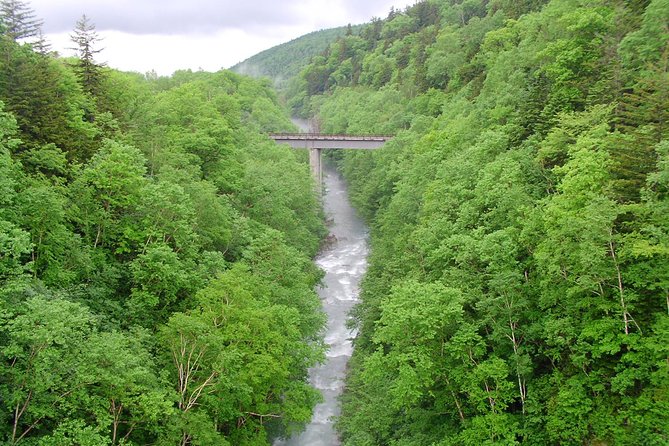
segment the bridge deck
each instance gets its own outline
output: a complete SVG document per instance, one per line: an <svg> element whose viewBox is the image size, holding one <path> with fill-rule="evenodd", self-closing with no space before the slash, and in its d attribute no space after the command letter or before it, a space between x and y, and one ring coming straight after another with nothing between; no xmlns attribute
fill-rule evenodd
<svg viewBox="0 0 669 446"><path fill-rule="evenodd" d="M269 136L274 139L284 139L307 140L311 139L318 140L338 140L336 141L345 140L355 141L362 140L375 140L386 141L392 138L392 136L386 135L358 135L336 134L306 133L274 133Z"/></svg>
<svg viewBox="0 0 669 446"><path fill-rule="evenodd" d="M392 136L382 135L332 135L316 133L279 133L268 135L278 143L287 144L294 148L331 149L375 149L381 147L384 143L392 138Z"/></svg>

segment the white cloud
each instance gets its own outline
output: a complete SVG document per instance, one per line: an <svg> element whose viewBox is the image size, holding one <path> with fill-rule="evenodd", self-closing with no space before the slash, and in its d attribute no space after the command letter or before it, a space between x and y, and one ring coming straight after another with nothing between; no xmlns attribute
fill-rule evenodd
<svg viewBox="0 0 669 446"><path fill-rule="evenodd" d="M98 59L112 67L127 71L147 72L153 70L166 76L178 69L187 69L213 71L231 66L263 50L316 30L364 22L374 16L385 17L391 6L401 8L415 2L407 0L370 0L363 2L352 0L307 0L278 2L274 0L79 0L33 0L32 5L38 16L45 20L45 29L54 49L67 56L73 54L69 37L70 31L82 13L86 13L96 25L99 35L105 39L98 45L105 50L98 55Z"/></svg>
<svg viewBox="0 0 669 446"><path fill-rule="evenodd" d="M98 46L104 50L96 56L97 62L105 62L111 67L126 71L135 71L143 73L153 70L162 75L168 75L179 69L214 71L231 66L253 54L272 46L275 41L271 38L263 37L237 30L225 30L209 35L162 35L152 34L136 35L115 31L107 31L98 33L103 39ZM75 53L70 49L73 45L67 32L48 35L54 49L66 57Z"/></svg>

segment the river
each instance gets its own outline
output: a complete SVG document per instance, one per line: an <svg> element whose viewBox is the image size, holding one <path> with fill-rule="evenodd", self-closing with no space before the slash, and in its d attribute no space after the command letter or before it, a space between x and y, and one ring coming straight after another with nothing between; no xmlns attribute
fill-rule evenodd
<svg viewBox="0 0 669 446"><path fill-rule="evenodd" d="M349 312L358 300L360 279L366 271L368 247L367 240L367 228L358 217L348 200L346 185L339 173L324 162L324 189L323 205L327 216L331 222L330 231L334 238L332 243L317 257L316 262L325 272L323 283L317 290L328 318L325 340L329 346L326 362L322 365L311 369L309 375L311 384L322 392L325 401L315 407L313 418L305 431L286 440L276 440L273 446L335 446L341 444L333 427L333 418L340 414L339 396L343 390L347 363L352 353L352 337L356 334L345 327Z"/></svg>

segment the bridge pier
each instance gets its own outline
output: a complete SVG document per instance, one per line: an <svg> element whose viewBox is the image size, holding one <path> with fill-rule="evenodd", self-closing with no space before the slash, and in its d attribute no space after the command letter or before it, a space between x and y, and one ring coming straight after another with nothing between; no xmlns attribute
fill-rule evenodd
<svg viewBox="0 0 669 446"><path fill-rule="evenodd" d="M320 195L322 191L322 153L322 149L321 148L309 148L309 155L310 169L313 177L316 184L316 192Z"/></svg>

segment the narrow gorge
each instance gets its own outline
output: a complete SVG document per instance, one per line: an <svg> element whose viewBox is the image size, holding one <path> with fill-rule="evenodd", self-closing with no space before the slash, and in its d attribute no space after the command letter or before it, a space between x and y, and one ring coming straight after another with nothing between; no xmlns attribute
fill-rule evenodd
<svg viewBox="0 0 669 446"><path fill-rule="evenodd" d="M352 338L355 334L345 326L349 312L358 300L359 283L366 269L366 260L368 251L366 226L357 216L348 199L345 181L332 166L327 165L324 171L324 188L323 205L330 224L330 242L317 258L316 263L326 273L321 286L317 290L328 318L325 340L329 347L325 364L310 369L310 383L323 393L323 402L316 406L312 420L304 432L287 440L275 441L275 446L321 445L326 446L338 445L339 441L333 427L334 419L340 412L338 398L343 390L347 364L352 352Z"/></svg>

